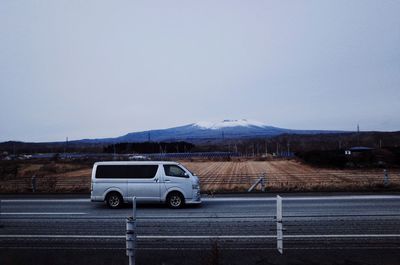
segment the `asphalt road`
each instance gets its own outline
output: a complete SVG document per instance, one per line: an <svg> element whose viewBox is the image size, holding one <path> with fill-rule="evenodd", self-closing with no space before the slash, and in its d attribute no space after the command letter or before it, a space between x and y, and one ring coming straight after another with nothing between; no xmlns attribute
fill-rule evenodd
<svg viewBox="0 0 400 265"><path fill-rule="evenodd" d="M257 264L261 261L265 261L269 264L283 264L312 262L316 264L327 264L327 261L337 262L343 259L343 263L330 264L345 264L350 261L354 264L398 264L400 260L400 215L400 195L381 195L355 196L331 196L283 197L284 255L279 254L276 249L276 201L274 197L234 197L204 198L201 206L189 207L173 210L161 205L137 205L137 261L148 264L244 264ZM87 198L61 199L57 197L41 199L26 199L25 198L1 199L0 238L0 264L29 264L33 257L43 263L79 264L79 260L86 263L93 256L109 264L120 264L126 261L124 250L125 246L126 218L132 214L131 205L115 210L108 209L103 203L91 203ZM60 258L67 253L71 263L64 257L62 263ZM377 263L371 263L375 258Z"/></svg>

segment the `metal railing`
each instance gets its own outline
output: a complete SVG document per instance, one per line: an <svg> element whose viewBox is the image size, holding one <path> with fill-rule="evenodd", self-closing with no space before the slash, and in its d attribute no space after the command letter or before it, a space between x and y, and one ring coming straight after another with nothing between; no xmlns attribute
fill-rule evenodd
<svg viewBox="0 0 400 265"><path fill-rule="evenodd" d="M75 218L71 216L55 217L57 224L61 220L74 229L80 229L76 222L80 220L83 222L92 221L94 234L90 235L86 229L81 234L73 236L68 233L64 234L35 234L41 231L36 231L32 223L27 221L23 216L19 219L15 216L11 218L0 211L0 226L3 221L2 217L6 216L5 221L14 220L9 226L5 225L7 230L0 230L0 242L5 239L12 240L16 237L20 237L29 243L29 239L37 240L41 238L72 238L71 244L76 248L76 240L99 239L121 241L125 239L125 249L130 265L135 264L136 252L141 246L137 244L137 240L154 240L189 241L204 242L204 246L209 246L216 241L231 241L235 239L255 241L259 248L268 241L273 241L279 253L284 254L284 243L299 244L301 248L302 242L330 239L335 239L335 242L347 246L346 240L353 239L353 244L370 244L366 242L358 242L358 239L368 239L379 246L379 240L385 240L390 239L388 244L398 249L400 241L400 230L393 231L393 227L400 223L400 215L398 211L392 214L383 214L378 212L376 216L380 216L379 227L372 229L369 222L376 222L375 217L363 212L347 214L340 212L336 215L325 216L316 214L310 215L284 214L283 201L292 199L276 196L276 211L269 215L265 214L261 208L258 214L234 216L230 215L224 216L217 212L212 212L208 215L203 212L186 215L178 214L169 219L164 216L137 216L136 207L136 198L132 198L132 216L127 217L117 216L107 217L97 216L96 222L93 222L94 216L87 217L79 216ZM177 222L186 222L191 219L195 222L206 222L208 226L203 226L205 234L196 233L197 230L185 230L181 227L172 233L163 234L154 229L154 224L159 225L164 222L164 226L169 228L171 224L178 226ZM321 234L316 227L316 223L321 226L320 231L325 231L325 223L319 224L324 220L335 217L342 221L349 217L350 227L339 227L330 233ZM126 234L99 234L100 229L104 229L109 221L120 219L121 229L125 217ZM208 230L211 226L210 219L217 220L214 225L220 225L222 220L225 233L210 234ZM143 225L150 221L151 234L145 233L140 234L145 226L139 226L142 230L138 230L137 222ZM358 225L371 228L372 233L357 233ZM20 234L24 229L35 233L28 235ZM300 218L306 218L307 221L300 224L296 223ZM80 244L79 249L91 248L86 244ZM6 235L1 231L16 232L15 235ZM258 226L260 230L254 230L254 223ZM99 226L99 220L103 220L104 224ZM64 231L65 227L60 226L60 231ZM365 216L373 218L363 220ZM386 230L385 223L390 226ZM47 231L47 227L43 227L43 231ZM45 219L50 217L35 217ZM123 249L120 243L118 249ZM247 227L243 226L250 221ZM232 223L235 219L239 221ZM2 205L0 200L0 210Z"/></svg>
<svg viewBox="0 0 400 265"><path fill-rule="evenodd" d="M126 219L126 254L128 257L129 265L135 265L136 263L137 234L136 229L136 197L132 197L132 215ZM283 252L283 234L282 211L282 198L278 195L276 199L276 229L277 233L276 237L277 243L277 249L281 255ZM195 238L195 236L189 236L191 238ZM175 236L175 238L179 238L179 236ZM183 236L187 238L187 236Z"/></svg>

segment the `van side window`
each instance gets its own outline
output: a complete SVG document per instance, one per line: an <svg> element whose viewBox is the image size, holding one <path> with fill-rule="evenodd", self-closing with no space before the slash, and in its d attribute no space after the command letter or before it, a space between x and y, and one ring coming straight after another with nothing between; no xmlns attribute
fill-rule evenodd
<svg viewBox="0 0 400 265"><path fill-rule="evenodd" d="M96 178L110 178L133 179L149 179L154 178L156 174L158 169L158 165L98 165L96 171Z"/></svg>
<svg viewBox="0 0 400 265"><path fill-rule="evenodd" d="M164 167L165 175L167 176L182 177L187 178L188 176L186 175L184 170L178 166L174 165L164 165Z"/></svg>

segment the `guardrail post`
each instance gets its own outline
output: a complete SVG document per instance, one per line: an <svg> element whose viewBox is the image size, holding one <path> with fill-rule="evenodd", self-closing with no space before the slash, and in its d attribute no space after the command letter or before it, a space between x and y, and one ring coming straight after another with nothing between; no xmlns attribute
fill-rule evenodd
<svg viewBox="0 0 400 265"><path fill-rule="evenodd" d="M4 227L3 226L1 220L2 213L1 208L1 199L0 201L0 228Z"/></svg>
<svg viewBox="0 0 400 265"><path fill-rule="evenodd" d="M133 197L132 200L133 207L132 210L132 216L127 218L126 225L126 255L128 256L129 260L129 265L135 265L136 247L136 197Z"/></svg>
<svg viewBox="0 0 400 265"><path fill-rule="evenodd" d="M37 184L36 179L36 175L33 175L31 179L31 184L32 192L35 193L36 191Z"/></svg>
<svg viewBox="0 0 400 265"><path fill-rule="evenodd" d="M388 173L386 169L384 169L384 187L388 187L390 183L389 178L389 177Z"/></svg>
<svg viewBox="0 0 400 265"><path fill-rule="evenodd" d="M277 201L276 199L277 205L276 223L277 225L277 249L282 255L283 253L283 233L282 214L282 199L278 194L277 197Z"/></svg>

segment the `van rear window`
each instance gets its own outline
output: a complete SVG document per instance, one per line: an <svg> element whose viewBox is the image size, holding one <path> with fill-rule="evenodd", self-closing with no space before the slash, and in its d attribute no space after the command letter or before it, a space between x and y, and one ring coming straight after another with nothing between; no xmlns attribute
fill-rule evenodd
<svg viewBox="0 0 400 265"><path fill-rule="evenodd" d="M137 178L147 179L154 178L158 169L158 165L98 165L96 171L96 178L121 178L128 179L132 178L139 179Z"/></svg>

